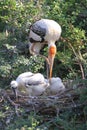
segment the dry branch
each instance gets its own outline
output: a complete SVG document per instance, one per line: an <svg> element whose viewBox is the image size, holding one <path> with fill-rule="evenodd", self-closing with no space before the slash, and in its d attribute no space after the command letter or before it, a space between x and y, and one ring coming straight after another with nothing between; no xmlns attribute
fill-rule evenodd
<svg viewBox="0 0 87 130"><path fill-rule="evenodd" d="M79 101L79 97L80 97L79 93L75 92L75 89L69 88L71 89L67 89L63 92L62 92L59 94L48 96L44 95L38 96L27 96L19 95L19 97L17 101L14 98L14 94L13 96L12 91L8 92L8 91L3 90L0 95L1 95L1 98L0 103L3 103L3 100L7 100L11 105L12 106L14 107L16 115L19 116L19 113L18 108L24 108L26 113L27 112L30 113L32 111L36 112L34 113L39 113L39 112L43 114L43 113L45 114L50 113L50 115L54 114L58 115L61 111L62 112L66 110L70 110L71 108L71 110L83 108L86 104L87 106L87 102L80 103Z"/></svg>

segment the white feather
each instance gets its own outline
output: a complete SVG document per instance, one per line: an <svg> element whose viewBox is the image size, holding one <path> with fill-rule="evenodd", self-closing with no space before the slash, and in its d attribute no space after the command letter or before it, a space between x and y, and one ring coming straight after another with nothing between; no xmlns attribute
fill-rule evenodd
<svg viewBox="0 0 87 130"><path fill-rule="evenodd" d="M41 41L41 37L40 36L36 34L31 30L30 33L29 37L30 37L37 41Z"/></svg>
<svg viewBox="0 0 87 130"><path fill-rule="evenodd" d="M51 78L51 82L49 87L47 89L47 93L50 95L56 94L60 93L60 92L65 90L65 87L61 79L59 77L53 78L55 77Z"/></svg>
<svg viewBox="0 0 87 130"><path fill-rule="evenodd" d="M61 27L58 23L53 20L47 19L42 19L40 20L35 22L34 25L36 25L40 27L45 29L46 31L46 33L44 37L42 38L44 38L44 42L43 43L37 42L35 42L36 45L34 47L34 51L38 52L39 53L42 47L42 44L48 44L48 45L52 43L55 44L56 40L57 42L60 37L62 31ZM33 30L30 29L29 37L37 41L41 41L41 37L35 33L31 31ZM29 43L30 45L30 50L29 48L31 54L32 52L31 51L31 47L33 44L33 42L31 46L31 43ZM37 28L38 30L40 29L38 28ZM40 30L41 32L41 29Z"/></svg>
<svg viewBox="0 0 87 130"><path fill-rule="evenodd" d="M43 94L44 92L48 94L46 95L51 95L60 93L60 91L64 91L65 89L65 87L62 81L59 77L53 78L55 77L51 78L51 82L49 85L49 80L44 78L44 76L42 74L38 73L35 74L30 72L26 72L21 74L20 74L15 81L11 81L11 88L17 88L17 91L18 93L22 92L20 93L25 94L31 96L37 96Z"/></svg>
<svg viewBox="0 0 87 130"><path fill-rule="evenodd" d="M46 29L46 31L45 40L49 42L51 41L55 41L54 42L58 40L60 36L62 31L61 27L58 23L53 20L46 19L42 19L40 20L35 22L34 24L36 24L41 27ZM40 39L39 36L33 34L35 34L34 32L32 35L32 30L30 30L30 35L28 36L38 40Z"/></svg>
<svg viewBox="0 0 87 130"><path fill-rule="evenodd" d="M21 93L26 94L30 96L33 95L33 96L40 95L44 92L49 85L49 84L45 82L45 79L43 75L39 73L34 74L30 72L27 72L20 74L17 78L15 82L11 81L11 88L17 88L18 93L23 92Z"/></svg>

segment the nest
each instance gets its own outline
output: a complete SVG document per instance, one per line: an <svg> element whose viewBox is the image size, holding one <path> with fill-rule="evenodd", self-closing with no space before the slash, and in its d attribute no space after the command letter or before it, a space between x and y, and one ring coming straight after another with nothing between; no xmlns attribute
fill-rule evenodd
<svg viewBox="0 0 87 130"><path fill-rule="evenodd" d="M43 95L39 96L27 96L19 95L19 98L16 100L15 101L14 95L11 90L1 90L0 93L0 110L2 110L4 106L3 104L5 103L10 104L8 105L12 108L12 107L15 109L10 109L9 111L6 111L7 116L6 119L6 124L8 124L10 122L13 115L20 116L21 116L22 112L20 112L19 108L24 108L26 114L27 112L28 114L33 111L35 114L46 115L50 115L52 117L56 115L57 116L61 113L62 113L67 110L72 110L74 111L78 109L80 110L84 109L82 108L87 105L87 101L81 103L79 100L80 96L80 93L77 92L77 89L81 90L80 91L85 88L82 83L81 85L80 85L78 85L77 88L72 89L74 88L67 89L64 91L58 94L50 96Z"/></svg>
<svg viewBox="0 0 87 130"><path fill-rule="evenodd" d="M38 96L33 96L19 95L18 99L16 100L13 93L12 94L12 90L3 90L5 89L0 90L0 110L2 113L0 113L0 115L2 114L2 116L0 116L0 125L0 129L5 129L5 127L9 125L13 120L14 123L15 117L24 118L27 114L27 117L31 115L33 113L35 115L42 116L43 118L42 122L39 123L43 124L43 122L53 122L53 119L56 119L57 117L61 117L61 115L64 115L65 117L65 113L68 113L69 118L72 120L73 118L71 114L72 112L74 116L76 114L78 119L76 123L82 125L85 121L86 123L86 114L84 117L84 108L86 108L87 104L87 99L85 98L86 99L82 102L80 101L81 95L82 94L83 96L83 97L87 95L86 93L85 94L81 92L86 89L86 92L87 92L86 84L82 83L80 84L75 84L77 85L67 87L67 85L65 91L62 91L62 92L55 95L49 95L49 96L42 94L44 95ZM58 126L62 130L62 125L60 124L56 126ZM68 122L68 119L67 120Z"/></svg>

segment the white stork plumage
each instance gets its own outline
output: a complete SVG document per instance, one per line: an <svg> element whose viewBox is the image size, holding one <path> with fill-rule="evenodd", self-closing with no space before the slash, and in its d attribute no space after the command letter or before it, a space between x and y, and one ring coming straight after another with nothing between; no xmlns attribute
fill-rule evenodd
<svg viewBox="0 0 87 130"><path fill-rule="evenodd" d="M46 95L50 95L59 93L60 91L64 91L65 87L63 84L62 80L58 77L54 78L55 77L51 78L51 82L49 85L49 80L44 78L44 76L42 74L38 73L35 74L31 72L26 72L21 74L16 78L17 79L13 81L12 80L10 84L12 89L14 93L16 98L17 98L19 94L27 95L32 96L38 96L44 93L44 92L48 94Z"/></svg>
<svg viewBox="0 0 87 130"><path fill-rule="evenodd" d="M10 84L12 89L13 89L14 93L17 99L18 93L20 94L21 91L21 94L26 94L30 96L34 96L41 95L46 89L49 85L48 81L47 83L43 75L39 73L33 74L35 73L30 72L26 72L21 74L16 78L17 79L13 81L12 80Z"/></svg>
<svg viewBox="0 0 87 130"><path fill-rule="evenodd" d="M48 95L53 95L61 93L59 92L64 92L65 91L65 87L61 79L62 78L56 77L52 77L51 80L51 82L47 89L48 90L46 90Z"/></svg>
<svg viewBox="0 0 87 130"><path fill-rule="evenodd" d="M29 36L29 43L30 45L29 49L31 54L35 54L39 55L39 53L43 46L46 44L48 45L48 58L46 58L45 56L41 56L46 59L49 65L50 73L49 78L53 77L52 76L52 72L54 60L56 53L56 47L55 42L59 40L61 33L62 29L61 31L61 26L56 22L53 20L46 19L42 19L38 21L37 21L31 26Z"/></svg>

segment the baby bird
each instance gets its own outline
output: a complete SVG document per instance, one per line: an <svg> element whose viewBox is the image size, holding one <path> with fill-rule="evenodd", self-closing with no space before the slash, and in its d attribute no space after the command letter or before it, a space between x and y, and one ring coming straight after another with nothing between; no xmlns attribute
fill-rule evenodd
<svg viewBox="0 0 87 130"><path fill-rule="evenodd" d="M64 91L65 89L65 87L62 81L59 77L54 77L52 78L51 79L50 86L48 87L46 91L47 91L47 95L52 95L59 94L59 93Z"/></svg>
<svg viewBox="0 0 87 130"><path fill-rule="evenodd" d="M10 86L11 84L11 87L13 90L16 97L17 98L19 93L26 95L32 96L36 96L40 95L46 90L49 85L49 83L45 81L45 79L43 75L39 73L33 74L35 73L30 72L27 72L20 74L16 79L15 81L11 81Z"/></svg>
<svg viewBox="0 0 87 130"><path fill-rule="evenodd" d="M51 81L49 85L49 79L45 79L43 75L40 73L35 73L35 74L31 72L26 72L21 74L16 78L16 80L15 81L11 81L11 83L10 84L12 89L14 93L16 98L17 98L19 94L31 96L38 96L42 94L48 95L52 95L59 94L59 93L64 91L65 89L65 87L62 81L59 77L55 77L51 78Z"/></svg>

